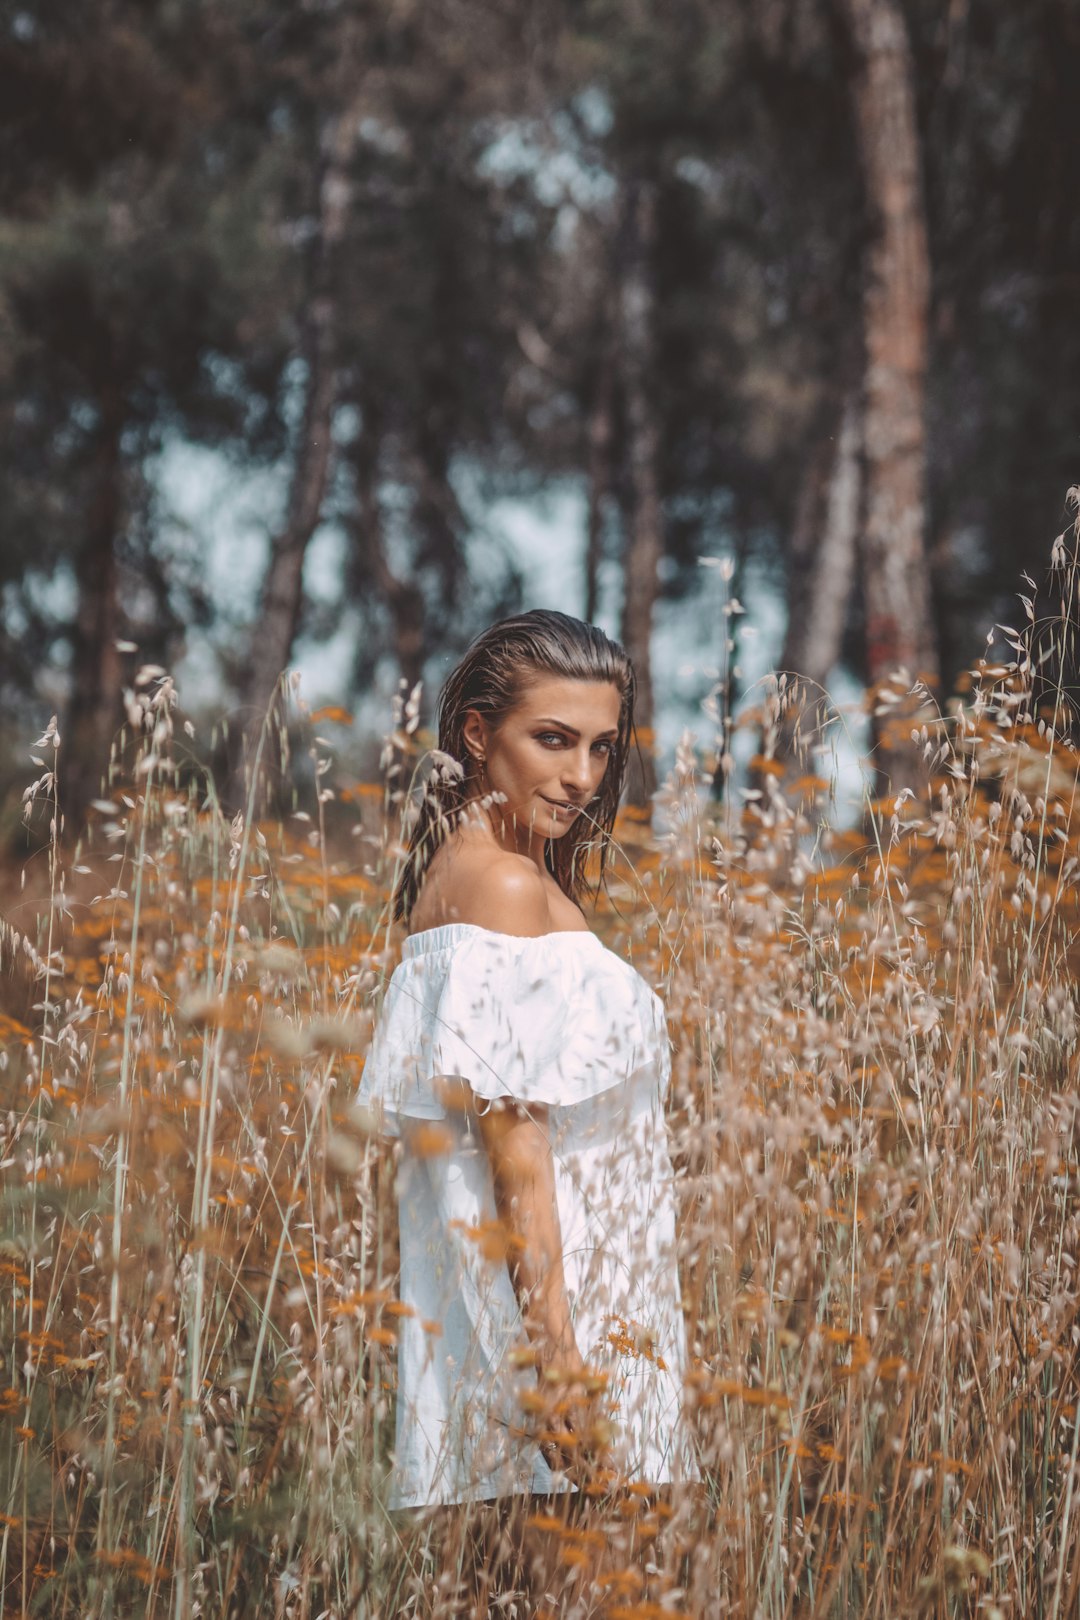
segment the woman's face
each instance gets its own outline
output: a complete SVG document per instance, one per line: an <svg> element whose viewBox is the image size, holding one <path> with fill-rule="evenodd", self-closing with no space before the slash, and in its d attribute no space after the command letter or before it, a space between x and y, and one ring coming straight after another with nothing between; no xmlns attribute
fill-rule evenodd
<svg viewBox="0 0 1080 1620"><path fill-rule="evenodd" d="M597 793L617 743L621 699L615 684L544 676L535 678L524 690L517 706L494 728L476 711L468 711L464 731L465 743L474 757L485 756L484 790L506 795L491 808L520 847L536 839L561 838Z"/></svg>

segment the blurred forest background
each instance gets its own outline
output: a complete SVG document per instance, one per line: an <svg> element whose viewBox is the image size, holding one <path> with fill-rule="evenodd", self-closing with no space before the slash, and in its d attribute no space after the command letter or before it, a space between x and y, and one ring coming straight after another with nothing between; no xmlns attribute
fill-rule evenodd
<svg viewBox="0 0 1080 1620"><path fill-rule="evenodd" d="M889 1620L1080 1614L1080 724L1080 231L1079 0L0 0L0 1610L58 1620L201 1615L240 1620L487 1614L490 1569L465 1515L459 1541L416 1557L386 1517L400 1323L393 1153L354 1098L396 949L388 918L409 785L448 664L491 619L543 599L619 634L636 660L643 744L595 916L598 935L662 992L674 1057L668 1098L691 1367L685 1385L706 1483L703 1524L646 1513L635 1479L557 1550L593 1582L590 1614ZM795 725L758 678L771 667L852 695L850 726L881 772L844 826L822 760L793 766ZM300 665L314 714L294 728L272 815L239 814L248 744L286 668ZM616 1388L659 1349L643 1326L615 1318ZM128 778L102 797L102 776L122 725ZM912 740L925 693L944 704L966 699ZM686 715L699 719L705 754L670 745ZM644 1567L599 1571L633 1541ZM930 809L894 791L932 785Z"/></svg>
<svg viewBox="0 0 1080 1620"><path fill-rule="evenodd" d="M701 608L704 557L732 558L739 597L750 569L787 608L778 664L826 684L841 667L869 686L899 665L947 693L1015 603L1023 569L1041 583L1080 463L1080 145L1075 134L1079 0L541 0L228 0L39 0L0 9L0 782L15 824L27 744L52 711L62 715L68 819L95 794L136 666L176 667L199 646L203 688L239 736L301 644L339 648L336 698L344 705L424 679L425 718L447 662L493 617L526 605L520 560L490 515L569 491L577 532L557 604L620 634L639 666L643 736L657 721L650 639L659 603ZM223 520L200 528L185 516L193 488L212 491ZM884 759L897 786L913 768L900 749Z"/></svg>

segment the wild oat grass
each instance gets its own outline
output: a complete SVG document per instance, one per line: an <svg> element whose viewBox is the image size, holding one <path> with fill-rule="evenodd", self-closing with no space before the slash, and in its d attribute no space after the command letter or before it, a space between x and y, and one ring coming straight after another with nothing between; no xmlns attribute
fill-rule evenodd
<svg viewBox="0 0 1080 1620"><path fill-rule="evenodd" d="M828 781L771 754L778 737L821 743L802 693L775 685L749 719L765 736L748 795L717 805L705 792L708 760L686 741L660 797L657 835L627 815L619 824L621 864L597 924L665 993L675 1051L670 1117L678 1175L691 1368L686 1397L707 1483L694 1503L625 1494L566 1525L518 1510L408 1529L383 1508L393 1421L396 1302L391 1155L351 1107L379 994L397 951L386 920L405 794L423 742L402 703L379 786L345 785L309 721L297 814L227 819L183 752L171 682L155 671L128 697L129 759L76 856L65 856L56 808L64 745L47 732L27 813L45 840L3 937L2 1124L0 1551L5 1613L53 1616L378 1616L470 1614L825 1616L1071 1616L1080 1599L1077 1525L1080 1155L1077 1091L1077 758L1035 613L1003 662L981 664L946 715L923 706L931 800L870 801L857 831L830 827ZM513 1557L528 1538L549 1556L548 1599L531 1598ZM1074 619L1076 555L1056 552L1061 647Z"/></svg>

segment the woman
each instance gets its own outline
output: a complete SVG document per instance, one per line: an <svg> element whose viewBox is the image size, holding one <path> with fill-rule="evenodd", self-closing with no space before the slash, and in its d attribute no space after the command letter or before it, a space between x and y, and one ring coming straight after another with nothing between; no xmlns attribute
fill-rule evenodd
<svg viewBox="0 0 1080 1620"><path fill-rule="evenodd" d="M624 776L633 726L634 676L627 654L597 628L557 612L535 611L497 623L476 639L447 681L438 704L438 754L395 892L394 916L410 930L378 1018L360 1097L383 1108L386 1130L402 1139L398 1181L401 1281L396 1449L390 1508L587 1491L591 1497L628 1483L656 1485L698 1478L681 1412L685 1343L676 1260L673 1181L662 1110L671 1067L662 1004L643 978L589 930L583 910L586 853L595 852L599 889Z"/></svg>

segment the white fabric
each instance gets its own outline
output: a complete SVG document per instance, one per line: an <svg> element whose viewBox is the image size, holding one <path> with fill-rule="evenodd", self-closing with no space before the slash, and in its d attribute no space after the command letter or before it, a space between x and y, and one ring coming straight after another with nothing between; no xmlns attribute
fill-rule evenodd
<svg viewBox="0 0 1080 1620"><path fill-rule="evenodd" d="M675 1252L674 1190L663 1109L671 1069L662 1002L634 969L587 930L524 938L455 922L410 936L386 993L364 1069L359 1100L382 1109L385 1131L403 1139L397 1185L401 1268L395 1461L388 1505L393 1508L575 1487L551 1470L523 1429L520 1394L536 1385L534 1370L512 1368L506 1352L527 1342L499 1243L490 1167L469 1108L461 1107L462 1079L483 1108L500 1095L547 1107L568 1293L577 1344L588 1362L608 1368L619 1401L612 1461L626 1478L656 1482L699 1478L680 1408L686 1352Z"/></svg>

